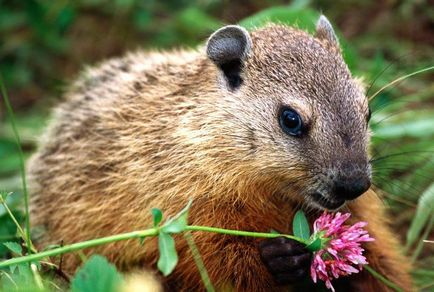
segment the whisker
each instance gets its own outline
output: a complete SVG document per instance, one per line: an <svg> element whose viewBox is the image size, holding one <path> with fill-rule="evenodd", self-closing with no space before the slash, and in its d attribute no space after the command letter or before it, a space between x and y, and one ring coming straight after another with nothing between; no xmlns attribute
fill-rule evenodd
<svg viewBox="0 0 434 292"><path fill-rule="evenodd" d="M384 179L384 180L380 181L388 185L389 187L397 189L403 194L410 194L410 197L417 199L419 197L423 190L421 188L417 188L412 185L412 184L404 182L405 181L400 181L399 180L400 184L389 179L391 178L377 175L377 178ZM402 187L401 185L405 186L407 188Z"/></svg>
<svg viewBox="0 0 434 292"><path fill-rule="evenodd" d="M385 166L387 167L391 166L406 167L412 167L422 165L426 165L430 163L432 159L431 158L426 156L427 155L419 155L421 156L414 155L411 159L407 159L403 160L399 159L392 159L396 157L390 157L390 159L386 158L378 162L382 162L380 164L376 163L379 161L376 161L372 164L371 165L376 168ZM395 156L398 157L400 156Z"/></svg>
<svg viewBox="0 0 434 292"><path fill-rule="evenodd" d="M388 102L383 102L376 106L372 106L374 105L370 104L371 112L372 116L374 117L380 113L378 112L380 112L386 109L390 106L392 105L405 104L405 103L409 104L416 103L416 104L420 102L419 100L414 100L415 96L413 95L404 95L393 99L386 101ZM414 109L410 107L406 107L407 110L412 110ZM430 94L432 90L428 89L427 90Z"/></svg>
<svg viewBox="0 0 434 292"><path fill-rule="evenodd" d="M388 65L375 76L369 87L366 92L367 97L368 96L370 91L373 87L378 79L382 75L395 64L400 62L403 58L414 54L416 52L409 52L399 56L394 60L390 61Z"/></svg>
<svg viewBox="0 0 434 292"><path fill-rule="evenodd" d="M389 192L383 191L382 190L382 194L385 198L386 197L391 200L404 204L410 207L414 208L417 206L413 202L406 200L398 196L390 194ZM373 185L377 188L381 190L382 188L376 184L373 183ZM383 202L385 204L384 198L381 198L377 193L377 195Z"/></svg>
<svg viewBox="0 0 434 292"><path fill-rule="evenodd" d="M434 153L434 151L430 151L426 150L427 151L418 150L414 150L416 151L408 151L397 153L395 153L378 157L374 157L369 160L370 163L375 163L379 161L380 161L394 157L411 154L421 154Z"/></svg>
<svg viewBox="0 0 434 292"><path fill-rule="evenodd" d="M389 187L393 189L397 189L392 192L388 192L391 193L400 197L401 197L399 194L408 194L412 199L416 199L418 198L420 193L422 193L422 189L414 187L412 184L404 182L405 181L394 181L387 177L377 175L374 179L375 181L378 177L382 180L380 181L376 181L377 185L378 184L383 183L387 185ZM399 193L396 193L396 190L400 192Z"/></svg>
<svg viewBox="0 0 434 292"><path fill-rule="evenodd" d="M400 77L394 80L382 87L378 90L371 96L367 99L370 101L376 97L379 94L386 89L394 85L399 82L415 75L429 71L434 69L434 66L430 66L416 71L406 75Z"/></svg>
<svg viewBox="0 0 434 292"><path fill-rule="evenodd" d="M402 177L408 177L408 169L397 169L392 167L386 168L380 168L377 170L372 172L373 176L382 175L384 174L380 171L385 171L389 170L395 173L398 172L406 172L399 175ZM417 176L429 181L433 179L433 178L420 173L418 173L414 172L410 175L415 177Z"/></svg>
<svg viewBox="0 0 434 292"><path fill-rule="evenodd" d="M378 126L381 123L391 118L392 117L402 114L408 111L412 110L414 109L409 108L405 108L399 111L395 112L394 112L390 114L378 121L369 125L372 127ZM374 134L375 136L375 132L374 130Z"/></svg>

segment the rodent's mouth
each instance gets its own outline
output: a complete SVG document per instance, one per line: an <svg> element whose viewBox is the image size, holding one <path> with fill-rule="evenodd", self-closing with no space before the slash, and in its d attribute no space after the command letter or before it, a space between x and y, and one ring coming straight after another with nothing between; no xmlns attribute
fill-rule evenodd
<svg viewBox="0 0 434 292"><path fill-rule="evenodd" d="M345 201L346 200L340 199L342 200L332 200L328 198L327 198L320 193L318 192L314 192L311 196L315 202L325 209L330 209L332 210L337 209L343 205L344 205Z"/></svg>

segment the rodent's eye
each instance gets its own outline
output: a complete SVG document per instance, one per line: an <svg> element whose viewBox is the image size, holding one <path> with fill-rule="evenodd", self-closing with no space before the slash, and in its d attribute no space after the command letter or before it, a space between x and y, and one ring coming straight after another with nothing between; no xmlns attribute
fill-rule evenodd
<svg viewBox="0 0 434 292"><path fill-rule="evenodd" d="M294 136L299 136L302 134L303 128L303 123L301 118L299 114L295 111L289 108L285 108L281 111L279 119L280 125L283 131L289 135Z"/></svg>

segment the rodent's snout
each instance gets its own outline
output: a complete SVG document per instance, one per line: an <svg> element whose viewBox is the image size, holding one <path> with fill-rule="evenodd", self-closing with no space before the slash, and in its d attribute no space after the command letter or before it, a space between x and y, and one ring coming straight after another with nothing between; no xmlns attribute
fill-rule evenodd
<svg viewBox="0 0 434 292"><path fill-rule="evenodd" d="M370 168L366 167L366 164L360 163L350 162L342 165L338 168L337 175L328 183L331 183L331 192L330 194L332 198L337 199L352 200L358 197L364 193L369 189L371 185Z"/></svg>
<svg viewBox="0 0 434 292"><path fill-rule="evenodd" d="M323 208L332 209L336 209L342 206L346 201L355 199L367 191L371 185L370 168L364 165L348 164L347 165L329 169L323 172L317 178L320 183L316 187L311 194L312 199Z"/></svg>
<svg viewBox="0 0 434 292"><path fill-rule="evenodd" d="M335 198L339 199L352 200L358 197L367 191L371 187L371 182L370 178L366 175L360 176L344 176L338 179L334 182L332 190L332 194Z"/></svg>

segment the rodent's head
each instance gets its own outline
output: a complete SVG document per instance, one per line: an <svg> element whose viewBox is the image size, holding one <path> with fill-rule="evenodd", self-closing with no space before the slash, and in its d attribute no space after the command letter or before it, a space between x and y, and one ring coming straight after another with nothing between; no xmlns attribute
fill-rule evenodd
<svg viewBox="0 0 434 292"><path fill-rule="evenodd" d="M208 57L218 68L215 81L225 104L226 111L230 111L233 120L232 135L239 146L241 141L247 144L246 151L248 159L244 159L239 163L247 163L256 172L252 172L252 177L268 176L279 182L273 183L276 188L273 192L281 195L296 194L301 201L320 208L335 209L343 205L345 201L354 199L369 189L371 182L371 171L368 154L369 132L368 124L369 114L368 101L361 83L352 77L342 57L337 38L328 20L322 15L317 24L315 37L294 28L278 25L272 25L250 33L238 26L227 26L217 31L209 38L206 49Z"/></svg>

